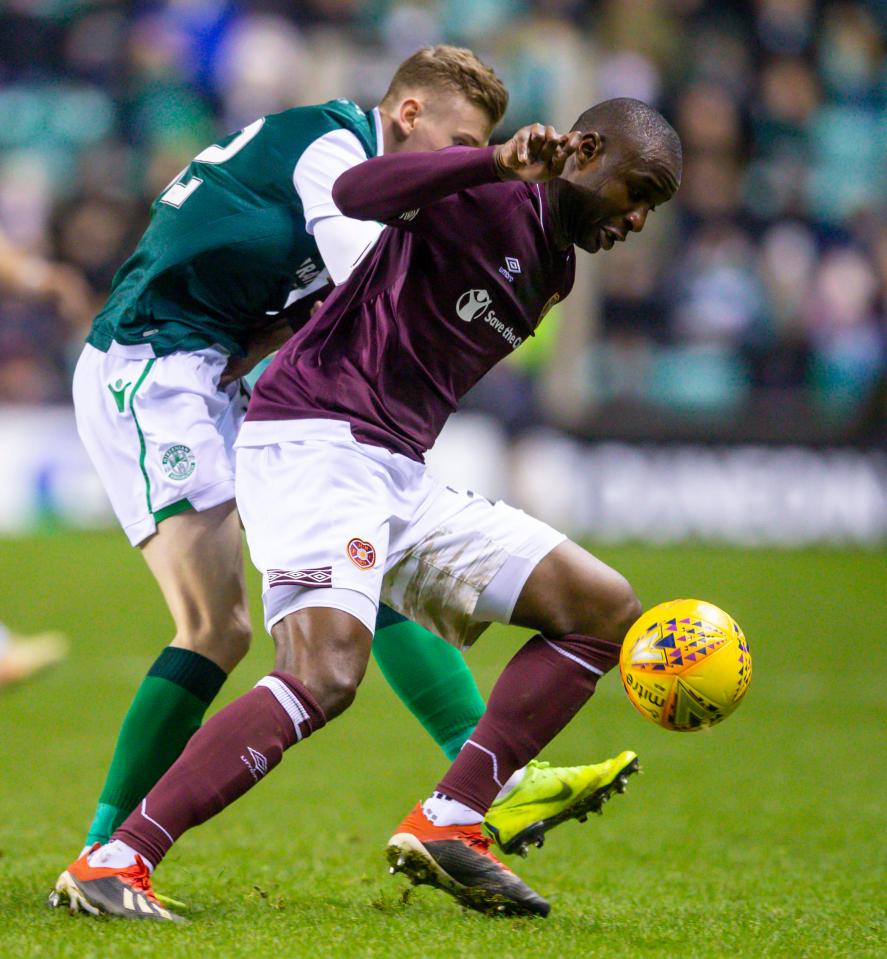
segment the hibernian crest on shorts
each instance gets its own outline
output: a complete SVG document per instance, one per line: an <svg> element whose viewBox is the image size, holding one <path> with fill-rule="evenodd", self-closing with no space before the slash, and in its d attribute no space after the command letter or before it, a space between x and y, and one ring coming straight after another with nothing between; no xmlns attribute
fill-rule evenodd
<svg viewBox="0 0 887 959"><path fill-rule="evenodd" d="M162 465L168 477L173 480L182 481L191 476L196 467L196 459L191 449L187 445L178 444L167 449L162 458Z"/></svg>

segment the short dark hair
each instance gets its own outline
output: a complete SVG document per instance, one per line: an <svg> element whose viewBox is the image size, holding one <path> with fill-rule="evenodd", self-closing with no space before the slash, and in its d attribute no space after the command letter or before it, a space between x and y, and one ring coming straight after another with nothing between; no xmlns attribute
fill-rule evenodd
<svg viewBox="0 0 887 959"><path fill-rule="evenodd" d="M446 45L438 45L420 49L399 66L382 101L394 99L410 88L421 88L429 91L444 90L459 94L486 112L493 126L498 124L505 112L508 102L508 94L502 82L491 68L487 66L469 49Z"/></svg>
<svg viewBox="0 0 887 959"><path fill-rule="evenodd" d="M584 111L571 128L580 132L597 131L605 138L609 135L615 139L635 145L643 155L660 157L671 161L678 181L680 181L682 161L682 149L680 139L676 131L657 110L642 101L631 98L614 98L600 103Z"/></svg>

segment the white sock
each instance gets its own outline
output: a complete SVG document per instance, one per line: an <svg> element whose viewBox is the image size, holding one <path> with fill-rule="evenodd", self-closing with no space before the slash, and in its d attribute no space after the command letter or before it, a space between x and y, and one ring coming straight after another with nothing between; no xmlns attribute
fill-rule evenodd
<svg viewBox="0 0 887 959"><path fill-rule="evenodd" d="M124 869L135 864L137 851L120 840L113 840L98 849L88 857L89 866L119 869ZM153 872L153 865L141 855L142 860L148 868L149 872Z"/></svg>
<svg viewBox="0 0 887 959"><path fill-rule="evenodd" d="M526 766L524 766L514 772L501 788L494 801L498 801L505 798L522 780L526 771Z"/></svg>
<svg viewBox="0 0 887 959"><path fill-rule="evenodd" d="M423 804L423 813L434 825L439 827L455 825L470 825L482 823L484 817L468 806L439 792L434 792Z"/></svg>

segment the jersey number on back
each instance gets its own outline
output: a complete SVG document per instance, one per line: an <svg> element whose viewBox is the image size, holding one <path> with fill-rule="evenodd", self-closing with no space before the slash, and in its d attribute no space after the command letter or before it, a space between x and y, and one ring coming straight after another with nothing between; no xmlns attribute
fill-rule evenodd
<svg viewBox="0 0 887 959"><path fill-rule="evenodd" d="M192 162L198 162L214 164L221 164L232 158L250 142L259 132L266 119L262 117L247 126L224 147L216 145L209 146L196 156ZM203 182L201 178L193 176L185 182L179 179L185 173L184 169L160 197L160 202L179 208L200 186Z"/></svg>

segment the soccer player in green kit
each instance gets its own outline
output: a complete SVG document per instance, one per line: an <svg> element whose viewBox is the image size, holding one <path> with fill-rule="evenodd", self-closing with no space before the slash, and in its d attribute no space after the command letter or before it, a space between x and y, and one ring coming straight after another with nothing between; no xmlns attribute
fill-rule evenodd
<svg viewBox="0 0 887 959"><path fill-rule="evenodd" d="M342 172L380 153L484 145L506 109L507 93L496 76L467 50L439 46L419 51L400 66L380 106L367 114L345 99L264 117L201 153L154 203L150 225L132 256L117 273L109 300L94 322L74 377L74 395L78 429L131 544L140 548L174 618L176 635L147 672L125 719L86 844L104 843L184 749L231 670L247 652L251 636L244 582L241 528L235 505L232 446L246 408L246 394L239 381L222 384L272 351L308 318L312 304L344 280L375 242L383 226L344 218L331 200L332 185ZM372 649L386 679L451 760L458 753L484 712L484 703L458 649L383 607ZM598 765L555 769L534 762L511 778L488 818L503 846L540 820L577 818L596 808L622 775L636 769L636 756L628 752ZM276 584L266 576L263 587L266 596ZM309 569L302 585L312 586Z"/></svg>

